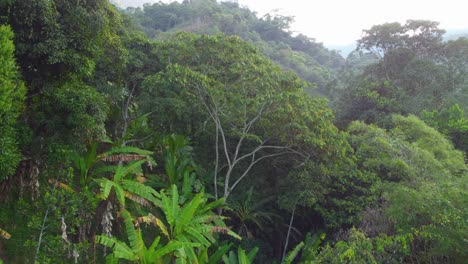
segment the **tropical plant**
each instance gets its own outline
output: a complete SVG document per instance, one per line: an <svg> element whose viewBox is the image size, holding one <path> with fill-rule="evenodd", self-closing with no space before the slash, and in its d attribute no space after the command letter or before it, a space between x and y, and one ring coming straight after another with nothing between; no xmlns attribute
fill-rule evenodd
<svg viewBox="0 0 468 264"><path fill-rule="evenodd" d="M71 158L73 161L74 166L78 173L78 181L82 187L87 185L95 178L102 173L112 171L112 167L99 166L104 162L113 163L118 162L120 163L133 161L146 160L148 165L151 167L157 164L151 156L153 152L130 146L121 146L113 147L107 151L97 154L98 142L93 142L90 146L86 153L82 153L76 152L72 153Z"/></svg>
<svg viewBox="0 0 468 264"><path fill-rule="evenodd" d="M194 192L198 192L200 188L199 180L196 178L198 166L195 164L192 151L194 149L189 145L189 141L186 137L181 135L172 134L163 138L164 152L163 150L165 171L169 181L169 186L174 184L182 190L181 197L183 199L189 199L193 196Z"/></svg>
<svg viewBox="0 0 468 264"><path fill-rule="evenodd" d="M160 218L150 215L144 218L144 221L151 222L155 224L168 242L173 241L193 242L199 244L201 248L208 248L216 242L215 234L225 234L241 240L239 236L226 227L223 221L224 217L215 214L212 210L216 209L223 206L224 199L220 199L208 204L208 199L203 192L197 194L190 200L186 201L180 196L176 186L172 184L172 187L168 194L162 191L157 205L161 211L164 218ZM193 247L185 247L177 250L178 257L187 257L192 261L196 260L201 250L197 250Z"/></svg>
<svg viewBox="0 0 468 264"><path fill-rule="evenodd" d="M225 264L249 264L253 263L253 261L258 251L258 247L253 249L248 253L246 253L245 250L238 246L237 253L234 251L230 251L228 255L224 255L222 259L224 263Z"/></svg>
<svg viewBox="0 0 468 264"><path fill-rule="evenodd" d="M120 204L121 209L125 208L126 198L127 198L143 205L149 205L158 203L156 199L159 195L154 189L134 179L125 179L129 175L136 175L141 172L141 165L147 161L141 160L132 163L126 167L120 164L115 168L115 172L111 179L105 178L101 178L94 180L100 185L100 196L104 201L108 198L112 190L114 190L117 199Z"/></svg>
<svg viewBox="0 0 468 264"><path fill-rule="evenodd" d="M143 240L143 236L140 227L135 228L133 220L129 212L124 209L121 213L124 221L129 244L119 240L115 237L101 236L96 236L96 242L112 249L114 251L106 257L106 263L118 263L120 259L131 261L134 263L146 264L159 263L168 263L175 252L181 248L199 246L198 244L189 242L175 241L171 241L165 245L161 245L159 236L155 238L148 248Z"/></svg>

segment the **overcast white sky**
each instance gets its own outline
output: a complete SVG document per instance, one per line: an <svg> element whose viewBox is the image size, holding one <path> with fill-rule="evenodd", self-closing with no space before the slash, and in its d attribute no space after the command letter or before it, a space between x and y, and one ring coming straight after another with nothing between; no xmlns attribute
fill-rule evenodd
<svg viewBox="0 0 468 264"><path fill-rule="evenodd" d="M239 0L238 2L261 14L269 12L273 9L278 8L282 14L294 16L296 21L293 25L293 29L328 45L344 45L352 43L359 38L363 29L368 29L374 25L397 21L403 23L408 19L426 19L440 22L440 28L447 29L468 29L468 0L387 0L383 1L377 0L263 0Z"/></svg>
<svg viewBox="0 0 468 264"><path fill-rule="evenodd" d="M337 46L350 44L359 39L363 29L368 29L374 25L397 21L403 23L408 19L426 19L440 22L440 28L447 29L468 29L468 0L352 0L238 0L239 4L248 6L252 10L262 15L278 8L281 14L294 16L296 21L291 28L295 31L302 33L328 46L336 45ZM119 0L123 3L131 3L135 5L140 5L145 2L156 2L160 0ZM172 2L169 0L163 0L163 2Z"/></svg>

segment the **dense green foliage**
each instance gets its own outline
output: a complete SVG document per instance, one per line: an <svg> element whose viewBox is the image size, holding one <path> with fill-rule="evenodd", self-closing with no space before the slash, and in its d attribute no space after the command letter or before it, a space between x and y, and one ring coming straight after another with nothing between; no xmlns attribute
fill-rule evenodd
<svg viewBox="0 0 468 264"><path fill-rule="evenodd" d="M142 8L130 8L126 10L135 20L147 34L150 38L159 39L165 39L179 31L185 31L200 34L216 35L221 33L229 36L234 35L255 46L273 61L277 63L284 69L293 71L304 80L318 85L319 91L323 93L328 82L333 79L335 71L344 64L344 60L337 52L328 50L320 43L315 42L315 40L301 34L294 36L289 26L295 18L276 14L268 14L260 18L253 12L235 3L226 1L217 3L213 0L195 0L191 1L175 2L167 4L162 2L151 5L146 5Z"/></svg>
<svg viewBox="0 0 468 264"><path fill-rule="evenodd" d="M392 113L420 115L424 111L442 110L450 107L456 103L466 108L466 90L467 60L468 43L466 39L443 42L442 36L444 31L437 27L438 23L430 21L414 21L410 20L405 24L391 23L375 26L368 30L364 31L364 36L359 42L358 48L378 56L379 60L358 71L350 71L343 84L338 86L334 92L334 102L339 123L344 125L353 120L359 119L367 122L384 124Z"/></svg>
<svg viewBox="0 0 468 264"><path fill-rule="evenodd" d="M14 53L13 34L9 26L0 25L0 129L1 133L0 138L0 181L14 174L21 157L18 148L18 137L16 129L18 118L23 109L23 105L25 92L25 88L23 82L21 81L13 54Z"/></svg>
<svg viewBox="0 0 468 264"><path fill-rule="evenodd" d="M463 263L467 258L467 130L467 40L462 38L444 42L436 21L412 21L377 25L364 32L358 49L345 60L304 35L293 36L289 28L292 18L269 13L260 19L255 13L234 3L199 0L157 4L119 11L106 0L9 0L0 3L0 263L230 263ZM331 101L305 91L316 85Z"/></svg>

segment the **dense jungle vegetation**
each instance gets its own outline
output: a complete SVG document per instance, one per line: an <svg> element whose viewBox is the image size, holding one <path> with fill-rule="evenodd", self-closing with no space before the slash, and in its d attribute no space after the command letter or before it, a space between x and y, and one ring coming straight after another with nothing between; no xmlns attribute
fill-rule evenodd
<svg viewBox="0 0 468 264"><path fill-rule="evenodd" d="M0 0L0 263L223 263L236 264L259 263L464 263L468 257L467 155L468 143L468 38L458 38L445 41L436 21L409 20L405 24L386 23L364 30L357 49L346 58L303 35L294 35L290 29L291 17L269 14L262 17L235 3L210 0L193 0L119 10L106 0Z"/></svg>

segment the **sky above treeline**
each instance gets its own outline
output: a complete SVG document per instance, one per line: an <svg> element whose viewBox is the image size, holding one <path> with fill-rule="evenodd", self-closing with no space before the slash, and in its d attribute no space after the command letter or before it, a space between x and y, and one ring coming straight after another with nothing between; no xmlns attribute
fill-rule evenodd
<svg viewBox="0 0 468 264"><path fill-rule="evenodd" d="M329 46L342 46L351 44L361 37L362 29L368 29L375 25L390 22L404 22L409 19L418 19L431 20L440 22L440 28L447 29L468 29L468 21L467 17L468 1L464 0L387 0L383 1L375 0L236 0L241 6L246 6L251 10L255 11L261 16L274 10L279 14L295 17L295 21L292 25L292 31L306 35ZM115 0L126 6L139 6L147 2L156 3L160 0ZM173 1L165 0L166 4Z"/></svg>

